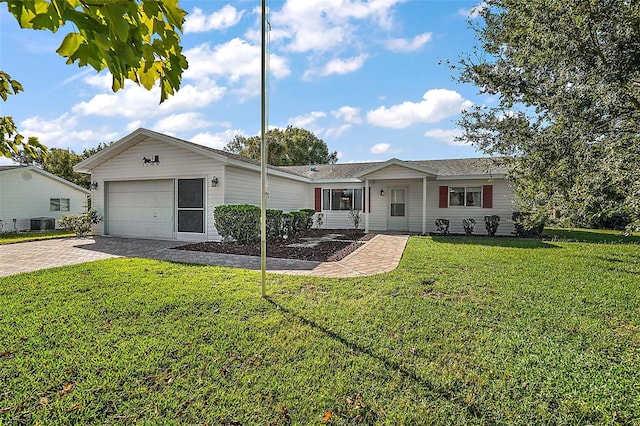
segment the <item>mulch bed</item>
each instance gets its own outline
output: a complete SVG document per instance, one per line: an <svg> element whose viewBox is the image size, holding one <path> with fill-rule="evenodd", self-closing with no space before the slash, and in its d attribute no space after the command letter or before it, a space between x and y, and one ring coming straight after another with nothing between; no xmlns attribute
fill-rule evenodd
<svg viewBox="0 0 640 426"><path fill-rule="evenodd" d="M296 234L285 241L267 242L267 257L303 260L322 262L330 262L339 261L358 248L366 241L372 238L374 234L366 234L361 230L312 229ZM242 245L235 243L211 242L203 242L176 247L174 249L255 256L261 256L260 242L247 245ZM325 236L329 234L342 234L336 240L321 242L316 247L287 247L290 244L307 242L302 238L313 238Z"/></svg>

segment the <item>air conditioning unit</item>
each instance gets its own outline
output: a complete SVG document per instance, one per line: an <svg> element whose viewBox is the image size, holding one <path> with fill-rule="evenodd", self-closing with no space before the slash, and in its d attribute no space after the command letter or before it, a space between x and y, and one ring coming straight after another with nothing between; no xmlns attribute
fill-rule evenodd
<svg viewBox="0 0 640 426"><path fill-rule="evenodd" d="M35 231L41 230L39 231L50 230L55 230L55 218L45 217L41 217L37 218L30 218L30 230Z"/></svg>

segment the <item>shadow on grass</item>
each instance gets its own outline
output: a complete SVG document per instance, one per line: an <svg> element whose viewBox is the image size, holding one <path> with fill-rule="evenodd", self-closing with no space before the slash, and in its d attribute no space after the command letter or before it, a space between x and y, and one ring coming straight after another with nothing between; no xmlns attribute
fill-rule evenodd
<svg viewBox="0 0 640 426"><path fill-rule="evenodd" d="M557 249L561 247L545 241L541 239L531 238L505 237L500 236L496 237L476 236L478 237L456 236L433 236L431 237L434 242L448 244L478 245L492 247L522 248L535 249L543 248L548 249Z"/></svg>
<svg viewBox="0 0 640 426"><path fill-rule="evenodd" d="M591 230L581 229L559 229L547 228L545 231L545 235L549 238L553 238L562 239L573 242L600 243L620 244L631 245L640 245L640 236L634 235L630 235L626 236L620 231Z"/></svg>
<svg viewBox="0 0 640 426"><path fill-rule="evenodd" d="M492 413L486 407L473 403L464 402L457 398L454 390L441 387L427 379L422 377L401 363L388 358L359 343L351 341L339 333L316 322L281 305L276 301L267 296L266 300L285 315L295 318L304 324L321 333L327 337L343 345L354 352L371 357L382 364L388 370L400 373L404 378L413 382L423 388L428 390L435 396L439 398L445 399L454 404L458 405L475 418L482 418L486 416L493 419Z"/></svg>

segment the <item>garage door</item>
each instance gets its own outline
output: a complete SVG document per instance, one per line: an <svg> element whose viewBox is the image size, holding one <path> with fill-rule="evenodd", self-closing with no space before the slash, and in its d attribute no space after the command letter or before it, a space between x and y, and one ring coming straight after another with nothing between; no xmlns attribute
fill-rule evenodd
<svg viewBox="0 0 640 426"><path fill-rule="evenodd" d="M115 236L161 239L174 239L174 180L150 180L143 181L108 182L107 195L107 234Z"/></svg>

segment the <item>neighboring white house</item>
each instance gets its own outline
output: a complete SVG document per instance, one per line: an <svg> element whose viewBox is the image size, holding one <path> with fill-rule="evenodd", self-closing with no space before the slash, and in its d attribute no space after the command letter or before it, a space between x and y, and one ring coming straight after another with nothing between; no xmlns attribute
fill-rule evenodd
<svg viewBox="0 0 640 426"><path fill-rule="evenodd" d="M63 215L79 214L86 211L90 191L57 176L33 166L16 166L0 166L0 217L1 223L0 232L22 231L32 229L32 219L37 219L33 223L33 228L43 229L58 226L58 222Z"/></svg>
<svg viewBox="0 0 640 426"><path fill-rule="evenodd" d="M513 233L512 212L513 189L504 178L505 169L495 166L491 158L409 161L391 159L385 162L279 167L268 167L268 208L289 211L311 208L324 214L324 228L352 228L348 214L351 209L362 210L362 227L367 231L400 231L420 233L435 232L435 219L450 219L450 233L463 233L462 219L473 218L477 221L476 234L484 233L484 215L499 215L501 219L498 234L507 235ZM221 204L260 204L260 164L237 155L203 146L145 129L139 129L78 164L74 170L93 174L92 205L104 219L93 232L97 234L130 237L199 241L220 239L214 225L214 208Z"/></svg>

